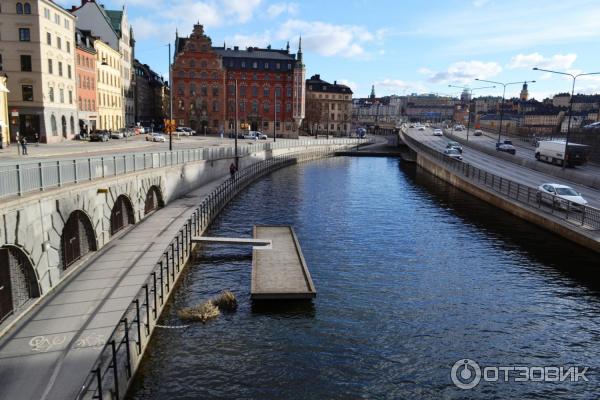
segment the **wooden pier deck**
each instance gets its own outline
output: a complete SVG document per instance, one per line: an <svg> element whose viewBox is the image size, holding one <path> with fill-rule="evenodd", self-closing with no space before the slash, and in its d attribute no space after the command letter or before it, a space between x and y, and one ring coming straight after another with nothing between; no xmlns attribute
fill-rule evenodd
<svg viewBox="0 0 600 400"><path fill-rule="evenodd" d="M294 230L291 226L254 226L253 235L254 239L266 240L270 239L272 243L272 248L263 248L255 247L253 251L251 293L251 298L255 300L268 299L313 299L316 295L316 291Z"/></svg>

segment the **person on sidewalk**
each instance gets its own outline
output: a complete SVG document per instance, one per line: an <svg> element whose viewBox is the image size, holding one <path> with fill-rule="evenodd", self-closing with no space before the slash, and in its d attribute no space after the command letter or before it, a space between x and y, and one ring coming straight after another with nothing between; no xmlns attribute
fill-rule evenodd
<svg viewBox="0 0 600 400"><path fill-rule="evenodd" d="M233 162L232 162L229 167L231 179L235 179L235 173L237 172L237 168Z"/></svg>
<svg viewBox="0 0 600 400"><path fill-rule="evenodd" d="M22 155L28 155L27 150L27 141L25 137L24 137L21 139Z"/></svg>

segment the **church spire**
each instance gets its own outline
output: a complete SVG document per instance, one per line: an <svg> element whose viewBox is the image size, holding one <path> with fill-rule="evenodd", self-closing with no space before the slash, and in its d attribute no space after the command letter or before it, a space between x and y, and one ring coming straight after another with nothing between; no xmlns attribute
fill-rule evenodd
<svg viewBox="0 0 600 400"><path fill-rule="evenodd" d="M300 62L302 62L302 56L301 39L301 35L299 38L299 43L297 56L297 60Z"/></svg>
<svg viewBox="0 0 600 400"><path fill-rule="evenodd" d="M372 87L370 97L371 99L375 99L376 98L374 86L373 84Z"/></svg>
<svg viewBox="0 0 600 400"><path fill-rule="evenodd" d="M289 54L290 46L289 41L287 41L286 50Z"/></svg>

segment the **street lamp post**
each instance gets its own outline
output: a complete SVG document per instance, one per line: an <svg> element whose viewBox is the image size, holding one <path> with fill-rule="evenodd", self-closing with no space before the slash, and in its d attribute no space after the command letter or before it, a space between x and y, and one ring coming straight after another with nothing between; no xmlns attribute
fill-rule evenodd
<svg viewBox="0 0 600 400"><path fill-rule="evenodd" d="M238 162L239 164L238 157L238 134L237 130L238 124L238 84L237 79L234 80L235 84L235 94L234 98L235 104L235 118L234 139L234 148L235 164L236 170L238 167Z"/></svg>
<svg viewBox="0 0 600 400"><path fill-rule="evenodd" d="M276 142L276 133L277 113L277 88L275 88L274 91L274 118L273 137L273 141Z"/></svg>
<svg viewBox="0 0 600 400"><path fill-rule="evenodd" d="M505 98L505 94L506 86L517 84L535 83L536 81L535 80L531 81L522 81L505 83L487 80L481 79L476 78L475 80L483 82L491 83L501 85L503 86L503 92L501 105L500 110L500 121L497 144L498 143L500 143L502 129L503 119L503 115Z"/></svg>
<svg viewBox="0 0 600 400"><path fill-rule="evenodd" d="M470 120L470 112L472 97L472 91L477 90L495 88L495 86L480 87L474 88L470 88L465 86L447 85L450 87L458 88L469 91L468 113L468 120L466 138L467 142L469 140ZM451 131L454 132L454 126Z"/></svg>
<svg viewBox="0 0 600 400"><path fill-rule="evenodd" d="M534 66L533 70L569 76L573 79L572 84L572 90L569 105L569 116L568 120L567 133L565 142L564 159L562 167L564 169L566 165L567 157L567 151L570 138L571 125L571 121L573 101L576 79L581 76L594 75L599 75L600 72L574 74L564 72L542 69Z"/></svg>
<svg viewBox="0 0 600 400"><path fill-rule="evenodd" d="M173 102L172 98L173 94L172 77L171 51L171 45L169 42L168 46L168 50L169 80L169 84L170 88L169 93L169 116L170 122L172 122L173 118ZM172 137L173 131L169 132L169 150L172 151Z"/></svg>

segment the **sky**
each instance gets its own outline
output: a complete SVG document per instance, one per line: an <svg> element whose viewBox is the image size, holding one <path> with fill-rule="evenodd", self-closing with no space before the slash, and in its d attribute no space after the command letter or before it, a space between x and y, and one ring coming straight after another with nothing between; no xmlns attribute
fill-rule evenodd
<svg viewBox="0 0 600 400"><path fill-rule="evenodd" d="M394 94L429 93L458 96L461 90L447 85L467 86L473 88L490 86L474 78L504 82L537 81L529 85L530 96L540 100L556 93L571 91L572 78L531 70L536 67L573 73L600 72L600 0L461 0L312 0L285 2L274 0L106 0L102 3L109 9L126 7L136 40L136 58L164 76L168 76L168 42L174 43L176 29L180 36L189 36L195 23L200 22L216 46L250 46L284 48L288 42L295 53L301 35L307 78L314 74L320 74L323 80L348 84L358 98L367 96L374 84L377 96ZM576 93L600 93L600 75L577 78ZM474 91L472 95L502 95L502 86ZM509 85L506 90L506 98L518 95L522 85ZM67 8L80 0L55 0Z"/></svg>

